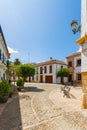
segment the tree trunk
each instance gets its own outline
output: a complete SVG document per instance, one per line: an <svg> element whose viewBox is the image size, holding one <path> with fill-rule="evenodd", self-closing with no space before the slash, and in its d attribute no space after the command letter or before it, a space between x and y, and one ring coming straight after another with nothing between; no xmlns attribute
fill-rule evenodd
<svg viewBox="0 0 87 130"><path fill-rule="evenodd" d="M64 79L65 78L61 77L61 83L64 84Z"/></svg>

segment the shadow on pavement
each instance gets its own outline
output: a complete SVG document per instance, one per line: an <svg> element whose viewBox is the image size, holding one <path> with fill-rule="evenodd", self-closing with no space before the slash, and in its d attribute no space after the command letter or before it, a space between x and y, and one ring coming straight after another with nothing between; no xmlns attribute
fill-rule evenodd
<svg viewBox="0 0 87 130"><path fill-rule="evenodd" d="M5 108L0 116L0 130L17 130L15 129L19 130L23 130L21 126L22 126L21 116L20 107L19 99L19 95L18 94L14 97L11 97L14 99L9 99L7 100L12 100L12 101L5 104L6 105Z"/></svg>
<svg viewBox="0 0 87 130"><path fill-rule="evenodd" d="M70 97L74 99L77 99L74 95L70 93Z"/></svg>
<svg viewBox="0 0 87 130"><path fill-rule="evenodd" d="M36 87L30 86L32 87L25 87L25 92L29 91L30 92L42 92L46 90L42 89Z"/></svg>

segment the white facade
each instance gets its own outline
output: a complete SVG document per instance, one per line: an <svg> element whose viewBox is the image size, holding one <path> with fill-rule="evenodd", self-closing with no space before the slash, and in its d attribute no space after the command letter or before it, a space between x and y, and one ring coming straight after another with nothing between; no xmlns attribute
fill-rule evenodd
<svg viewBox="0 0 87 130"><path fill-rule="evenodd" d="M82 50L81 54L82 64L81 72L87 72L87 42L85 42L82 46Z"/></svg>
<svg viewBox="0 0 87 130"><path fill-rule="evenodd" d="M6 78L5 71L6 69L6 65L2 63L3 59L3 57L1 55L0 64L0 81L3 77L4 75L5 77L3 78ZM4 54L5 58L6 56L6 55L2 46L1 41L0 44L0 49L2 54Z"/></svg>
<svg viewBox="0 0 87 130"><path fill-rule="evenodd" d="M81 3L82 1L81 6L81 37L84 37L87 32L87 0L82 0ZM81 51L82 49L81 53L82 65L81 72L83 72L87 71L87 53L86 55L87 49L87 43L85 40L85 43L81 45Z"/></svg>
<svg viewBox="0 0 87 130"><path fill-rule="evenodd" d="M7 69L0 68L0 80L4 78L6 79L5 70Z"/></svg>
<svg viewBox="0 0 87 130"><path fill-rule="evenodd" d="M63 68L67 68L67 66L66 65L56 64L56 70L55 71L58 71L61 68L61 66L63 66ZM56 76L55 76L55 81L56 81L56 83L61 83L61 78L60 77L56 78ZM66 77L64 77L64 83L66 83L67 82L67 78ZM55 75L55 74L54 74Z"/></svg>
<svg viewBox="0 0 87 130"><path fill-rule="evenodd" d="M78 80L76 78L76 74L79 73L81 73L81 66L77 66L77 60L82 58L80 57L82 56L76 56L78 57L74 57L74 80Z"/></svg>
<svg viewBox="0 0 87 130"><path fill-rule="evenodd" d="M51 64L49 64L45 65L47 64L40 66L39 66L36 68L37 72L35 73L39 73L35 75L35 80L37 80L37 75L38 77L38 82L40 82L40 76L42 75L43 77L43 83L46 83L46 76L52 76L52 83L61 83L61 79L59 76L57 79L56 74L56 73L61 67L62 66L64 67L62 68L67 68L67 65L66 65L55 63ZM44 73L40 74L40 67L42 67L43 68L43 72ZM49 69L50 65L52 66L52 73L49 72ZM44 72L44 67L48 68L47 69L46 73ZM64 83L67 82L67 78L64 78Z"/></svg>
<svg viewBox="0 0 87 130"><path fill-rule="evenodd" d="M81 37L82 37L86 36L84 35L87 34L87 0L82 0L81 14ZM82 65L81 72L87 72L87 41L83 41L85 42L81 45L82 52L81 53Z"/></svg>
<svg viewBox="0 0 87 130"><path fill-rule="evenodd" d="M10 56L10 55L7 48L4 37L1 27L0 28L0 81L2 79L6 79L6 75L5 72L7 68L6 65L7 67L7 61Z"/></svg>
<svg viewBox="0 0 87 130"><path fill-rule="evenodd" d="M80 5L82 6L81 9L81 37L83 37L86 32L87 34L87 0L81 0L82 4Z"/></svg>

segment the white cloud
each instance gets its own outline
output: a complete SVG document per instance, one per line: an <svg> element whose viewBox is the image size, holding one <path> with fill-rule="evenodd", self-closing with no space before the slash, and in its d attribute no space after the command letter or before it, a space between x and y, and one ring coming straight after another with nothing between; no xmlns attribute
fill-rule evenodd
<svg viewBox="0 0 87 130"><path fill-rule="evenodd" d="M81 46L80 46L78 51L76 52L81 52L82 49Z"/></svg>
<svg viewBox="0 0 87 130"><path fill-rule="evenodd" d="M20 53L18 51L13 49L13 48L8 47L9 53Z"/></svg>

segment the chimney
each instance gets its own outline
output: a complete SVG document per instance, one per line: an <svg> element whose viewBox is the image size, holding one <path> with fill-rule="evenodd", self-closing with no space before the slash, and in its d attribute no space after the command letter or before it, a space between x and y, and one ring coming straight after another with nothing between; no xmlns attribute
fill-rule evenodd
<svg viewBox="0 0 87 130"><path fill-rule="evenodd" d="M50 60L53 60L52 56L51 58L50 56Z"/></svg>

